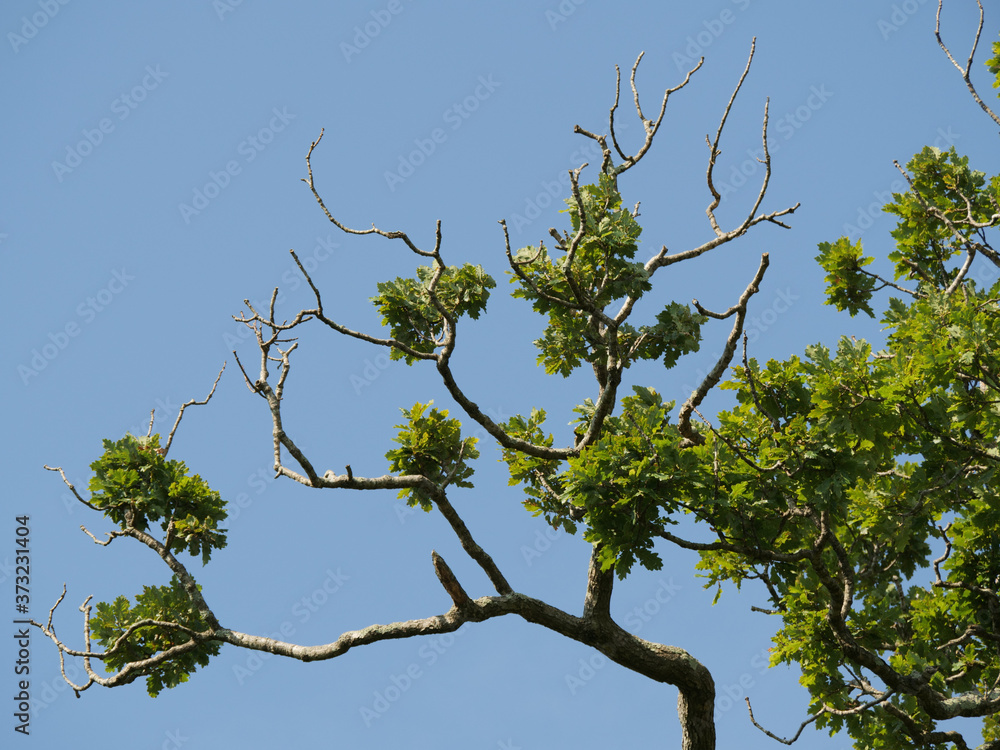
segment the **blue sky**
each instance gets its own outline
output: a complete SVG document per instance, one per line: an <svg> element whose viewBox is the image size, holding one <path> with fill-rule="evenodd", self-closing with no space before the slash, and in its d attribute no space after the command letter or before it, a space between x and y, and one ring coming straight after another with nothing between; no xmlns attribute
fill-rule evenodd
<svg viewBox="0 0 1000 750"><path fill-rule="evenodd" d="M815 245L849 233L880 259L891 249L890 219L878 210L902 179L895 168L925 145L954 146L982 170L997 171L994 134L933 39L935 3L925 0L862 3L513 1L493 3L211 1L152 3L9 0L0 12L4 167L0 208L0 253L8 335L4 366L7 529L13 538L16 515L31 515L31 616L42 619L66 583L69 592L54 621L63 639L82 644L81 602L112 599L170 579L151 551L125 539L99 548L79 528L107 532L108 521L70 500L51 464L84 488L103 439L143 431L154 408L156 431L168 432L181 402L205 396L224 360L230 362L210 406L188 410L171 451L230 501L229 546L195 574L224 626L306 644L330 642L345 630L443 612L450 604L432 572L430 550L441 552L474 598L491 591L438 514L409 513L391 494L318 492L273 479L269 414L243 383L231 351L256 368L255 347L231 317L281 286L283 317L313 302L287 251L294 247L323 291L328 314L352 328L378 333L379 318L368 301L380 280L412 274L417 260L398 242L342 235L324 217L301 179L308 145L326 128L313 160L317 185L335 216L350 226L403 230L427 248L441 219L445 262L481 264L500 281L486 317L466 327L453 364L468 392L497 420L541 406L568 440L572 406L594 393L586 377L549 378L534 363L540 321L505 293L502 218L516 247L536 243L558 226L566 172L595 156L573 125L605 133L617 63L625 72L644 50L637 80L647 113L702 54L706 63L671 102L653 150L620 183L626 203L642 202L643 253L690 248L708 239L705 134L714 131L756 35L757 57L724 134L716 179L727 187L718 218L730 227L750 210L762 173L755 161L765 100L770 96L773 175L765 211L802 203L786 230L769 226L659 277L655 298L726 308L739 296L765 251L772 262L747 323L754 357L786 357L845 333L879 340L878 326L824 307ZM117 748L324 746L446 748L668 747L677 744L676 690L654 684L536 626L506 618L463 628L455 636L377 644L328 662L305 664L228 648L188 683L150 700L141 683L110 691L96 686L77 700L65 691L52 645L32 635L32 735L17 742L41 748L95 742ZM794 670L764 666L775 623L749 609L766 601L760 590L726 591L716 607L693 573L694 558L665 548L662 572L638 571L616 590L614 611L622 625L645 638L685 648L712 669L718 689L719 746L773 747L749 722L741 697L750 694L758 720L780 735L791 735L805 716L806 698ZM285 427L320 469L382 475L400 409L421 400L452 407L432 368L389 363L382 351L309 325L302 329L284 404ZM455 492L454 504L516 589L577 613L582 605L588 548L580 539L554 533L524 512L490 441L483 441L475 489ZM727 328L707 326L702 349L671 370L634 368L632 378L681 402L719 353ZM945 36L964 57L975 25L969 2L948 4ZM6 602L14 596L9 544L0 557ZM809 729L802 742L819 749L850 746ZM622 138L634 148L641 140L625 99ZM17 657L9 638L2 651L7 666Z"/></svg>

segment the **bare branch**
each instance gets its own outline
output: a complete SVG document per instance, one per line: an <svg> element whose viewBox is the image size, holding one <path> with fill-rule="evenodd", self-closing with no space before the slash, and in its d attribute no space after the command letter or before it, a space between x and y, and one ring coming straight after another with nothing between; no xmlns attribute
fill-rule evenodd
<svg viewBox="0 0 1000 750"><path fill-rule="evenodd" d="M104 541L101 541L82 524L79 528L92 539L97 544L101 546L108 546L115 538L127 535L122 531L117 531L107 532L106 534L108 538Z"/></svg>
<svg viewBox="0 0 1000 750"><path fill-rule="evenodd" d="M50 471L55 471L59 472L64 483L79 502L96 511L101 510L93 505L79 494L75 487L68 479L62 467L51 467L45 464L43 468Z"/></svg>
<svg viewBox="0 0 1000 750"><path fill-rule="evenodd" d="M631 69L630 81L635 109L645 132L645 140L634 156L626 156L618 142L614 127L614 118L619 99L620 81L620 70L616 64L616 89L615 100L609 114L609 129L615 149L624 162L613 169L609 173L621 174L637 164L649 149L663 120L670 95L686 86L695 72L702 66L705 58L701 57L695 67L689 70L681 83L665 91L658 116L655 121L647 119L642 112L635 80L636 72L644 53L640 53ZM601 165L603 171L608 172L610 155L607 151L606 143L599 140L605 151L605 163Z"/></svg>
<svg viewBox="0 0 1000 750"><path fill-rule="evenodd" d="M794 736L790 739L786 739L779 737L766 729L758 723L754 717L749 695L745 697L751 722L761 731L769 737L785 745L790 745L797 741L805 727L814 722L826 711L825 707L812 716L801 724Z"/></svg>
<svg viewBox="0 0 1000 750"><path fill-rule="evenodd" d="M436 551L432 551L432 559L436 575L443 586L451 598L456 608L461 609L465 608L471 601L452 571L445 561Z"/></svg>
<svg viewBox="0 0 1000 750"><path fill-rule="evenodd" d="M971 247L963 264L955 278L945 291L945 294L950 295L954 293L961 283L967 274L971 266L976 254L975 247Z"/></svg>
<svg viewBox="0 0 1000 750"><path fill-rule="evenodd" d="M940 31L940 22L943 0L939 0L936 17L935 36L939 44L951 62L960 73L973 98L979 105L996 123L1000 126L1000 117L987 105L981 99L971 81L970 74L973 60L984 25L984 10L981 0L976 0L979 8L979 23L964 70L954 58L942 39Z"/></svg>
<svg viewBox="0 0 1000 750"><path fill-rule="evenodd" d="M724 127L736 98L750 69L755 50L756 36L752 41L750 53L744 70L724 110L714 141L710 141L706 133L706 141L710 149L709 165L707 171L707 181L713 200L706 211L713 229L718 237L724 233L720 229L713 211L721 204L721 196L714 186L713 175L716 159L721 153L718 147Z"/></svg>
<svg viewBox="0 0 1000 750"><path fill-rule="evenodd" d="M218 383L226 367L225 361L222 367L214 382L209 394L201 401L192 398L181 406L177 417L168 437L167 443L162 450L164 455L168 453L170 447L175 433L179 426L186 408L193 405L206 405L210 400L214 394ZM152 428L152 419L149 427Z"/></svg>
<svg viewBox="0 0 1000 750"><path fill-rule="evenodd" d="M503 595L510 594L513 590L489 554L484 551L475 541L466 525L453 507L443 491L437 491L435 495L434 502L457 535L462 546L469 555L484 571L499 594Z"/></svg>
<svg viewBox="0 0 1000 750"><path fill-rule="evenodd" d="M439 249L439 244L430 252L419 249L403 231L385 231L377 228L373 225L370 229L362 230L351 229L342 224L330 213L315 186L311 161L313 151L322 139L325 129L321 129L321 133L316 140L312 142L306 157L308 179L304 178L301 180L306 183L329 221L346 233L357 235L377 234L390 239L401 239L413 253L425 257L435 257Z"/></svg>
<svg viewBox="0 0 1000 750"><path fill-rule="evenodd" d="M691 415L711 390L719 381L732 360L739 339L743 331L743 324L746 316L747 304L751 296L759 291L759 285L769 264L769 254L764 253L757 271L753 279L741 295L737 304L736 317L722 354L713 368L681 407L678 418L678 429L683 437L682 447L704 443L704 437L693 429L690 422Z"/></svg>

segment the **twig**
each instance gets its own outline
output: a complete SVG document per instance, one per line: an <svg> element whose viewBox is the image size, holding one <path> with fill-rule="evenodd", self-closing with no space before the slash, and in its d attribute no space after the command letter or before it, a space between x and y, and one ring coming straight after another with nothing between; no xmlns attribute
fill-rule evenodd
<svg viewBox="0 0 1000 750"><path fill-rule="evenodd" d="M179 426L186 408L193 405L206 405L210 400L214 394L218 383L226 367L225 361L220 371L214 382L209 394L201 401L192 398L181 406L177 417L171 430L166 444L163 450L163 455L167 454L171 445L175 433Z"/></svg>
<svg viewBox="0 0 1000 750"><path fill-rule="evenodd" d="M741 295L737 304L736 318L722 354L716 364L682 406L678 418L678 430L684 438L680 447L703 444L704 437L693 430L690 421L692 412L698 407L710 391L719 381L732 360L738 340L743 331L743 324L746 316L747 304L751 296L759 291L759 285L769 264L769 255L765 252L761 257L760 265L754 277Z"/></svg>
<svg viewBox="0 0 1000 750"><path fill-rule="evenodd" d="M52 467L44 464L43 468L50 471L55 471L59 472L64 483L76 498L80 502L95 511L99 511L100 509L93 505L82 497L78 492L75 487L68 479L62 467Z"/></svg>
<svg viewBox="0 0 1000 750"><path fill-rule="evenodd" d="M706 210L711 225L717 236L721 236L723 233L719 226L713 212L721 204L721 196L714 186L713 175L716 159L721 153L718 147L724 127L736 98L750 69L755 50L756 36L752 41L750 53L744 70L724 110L714 141L710 141L707 133L705 138L710 150L710 155L707 173L707 181L713 200Z"/></svg>
<svg viewBox="0 0 1000 750"><path fill-rule="evenodd" d="M987 105L981 99L971 81L970 74L974 55L976 51L984 24L984 10L981 0L977 0L980 15L979 22L971 50L964 69L956 61L942 39L940 32L940 20L943 0L939 0L936 18L935 37L948 58L960 73L973 98L979 105L996 123L1000 126L1000 117Z"/></svg>

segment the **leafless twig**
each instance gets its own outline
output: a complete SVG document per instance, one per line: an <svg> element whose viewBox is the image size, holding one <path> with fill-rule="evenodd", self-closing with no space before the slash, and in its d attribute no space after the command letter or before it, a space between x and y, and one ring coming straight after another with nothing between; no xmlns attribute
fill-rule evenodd
<svg viewBox="0 0 1000 750"><path fill-rule="evenodd" d="M226 363L224 363L217 377L214 382L209 394L201 401L192 398L181 406L174 424L171 430L166 444L163 449L163 455L167 454L171 445L175 433L179 426L186 408L193 405L206 405L210 400L214 394L218 383L226 367Z"/></svg>

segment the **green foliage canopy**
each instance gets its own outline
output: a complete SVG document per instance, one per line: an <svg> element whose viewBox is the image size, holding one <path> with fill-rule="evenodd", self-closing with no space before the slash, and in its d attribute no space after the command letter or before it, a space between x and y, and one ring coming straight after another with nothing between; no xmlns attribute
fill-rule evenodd
<svg viewBox="0 0 1000 750"><path fill-rule="evenodd" d="M1000 741L1000 550L1000 282L981 286L968 275L974 259L1000 265L986 233L1000 224L1000 175L987 178L954 150L924 149L906 165L910 188L884 207L897 218L892 282L875 273L860 241L820 242L817 259L826 273L828 305L875 318L875 293L893 289L880 318L888 337L883 352L851 337L762 365L748 356L723 386L737 401L689 440L670 416L674 406L653 388L637 385L604 416L590 398L576 407L576 445L561 458L519 444L551 449L555 441L542 408L506 420L501 455L530 512L594 545L603 568L623 579L638 565L655 571L663 564L656 547L666 542L699 552L698 568L719 597L725 584L761 583L778 622L771 662L798 664L811 698L811 721L833 733L846 728L859 748L964 747L937 722L956 717L985 717L984 739ZM616 389L623 370L638 360L661 361L668 369L699 346L705 313L671 301L640 325L628 321L651 286L656 265L635 262L641 230L636 211L625 208L608 158L596 184L574 186L568 205L570 231L552 232L558 253L535 245L510 253L512 293L545 319L537 361L550 374L570 375L584 363L591 365L603 395ZM145 531L158 522L167 547L209 560L211 551L225 546L224 501L182 463L164 458L157 439L128 437L105 443L105 454L93 464L92 503L123 529ZM113 671L176 648L177 657L144 670L151 695L178 684L218 651L219 643L195 637L209 629L188 583L175 576L168 587L146 587L133 608L124 597L99 605L91 624ZM445 266L435 250L434 264L417 268L416 277L380 283L373 301L391 332L392 357L409 363L451 354L458 318L481 316L496 282L478 266ZM407 411L387 458L392 475L422 479L399 490L408 503L429 510L447 486L469 488L478 449L448 412L420 402ZM704 532L696 541L672 533L686 515ZM1000 84L1000 42L987 66Z"/></svg>

